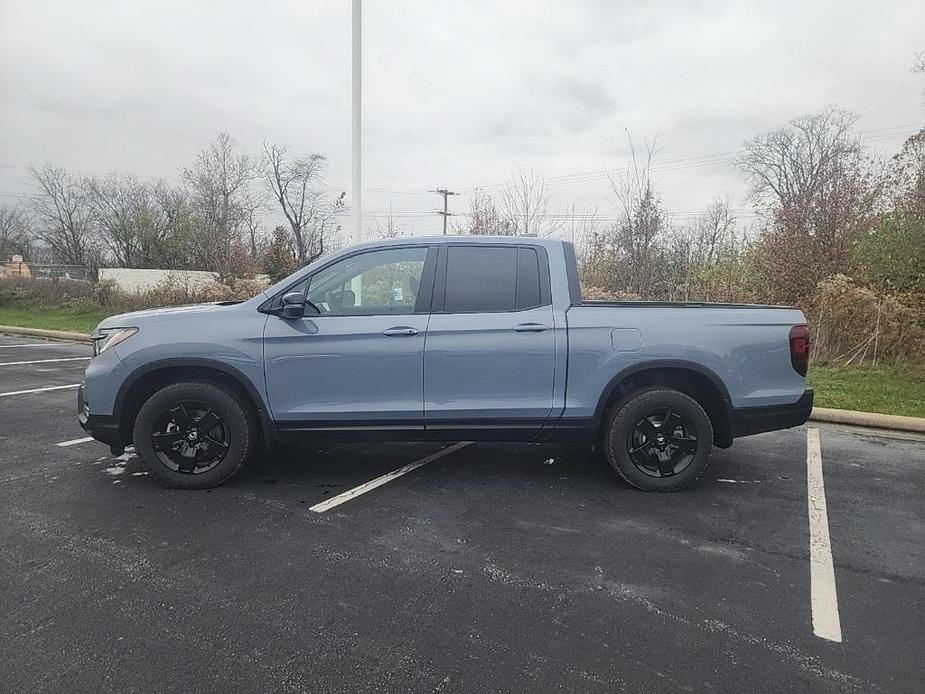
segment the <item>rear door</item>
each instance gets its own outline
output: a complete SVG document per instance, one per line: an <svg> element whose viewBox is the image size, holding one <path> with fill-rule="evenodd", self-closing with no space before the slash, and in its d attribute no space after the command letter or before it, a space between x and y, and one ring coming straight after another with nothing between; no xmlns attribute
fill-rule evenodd
<svg viewBox="0 0 925 694"><path fill-rule="evenodd" d="M543 248L533 246L454 244L439 247L433 309L427 332L424 359L424 393L425 427L432 438L532 439L538 433L552 410L555 366L555 338L547 256Z"/></svg>

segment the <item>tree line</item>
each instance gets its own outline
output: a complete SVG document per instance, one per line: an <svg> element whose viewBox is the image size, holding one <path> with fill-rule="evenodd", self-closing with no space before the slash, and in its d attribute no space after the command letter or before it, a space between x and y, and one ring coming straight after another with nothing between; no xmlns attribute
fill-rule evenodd
<svg viewBox="0 0 925 694"><path fill-rule="evenodd" d="M176 183L143 180L131 174L81 175L50 164L28 168L32 191L16 205L0 207L0 260L15 253L49 262L95 268L104 264L134 268L203 269L217 272L222 279L249 276L266 271L282 276L326 253L337 240L337 216L344 208L345 193L331 194L323 183L327 160L320 154L295 155L285 146L265 142L258 156L245 153L228 133L221 133L183 169ZM263 230L264 220L275 211L284 220L269 237Z"/></svg>
<svg viewBox="0 0 925 694"><path fill-rule="evenodd" d="M798 117L747 142L734 162L750 182L756 224L744 229L728 199L716 198L690 222L676 224L661 200L653 170L655 147L648 144L640 154L633 147L630 166L607 174L611 195L611 214L599 219L596 211L552 210L547 181L535 172L516 169L495 195L476 188L463 222L453 230L463 234L560 235L576 243L584 288L591 296L803 303L812 298L823 281L841 274L914 303L922 303L925 233L925 129L911 136L887 163L866 155L854 116L831 106L820 113ZM222 132L181 171L177 184L143 180L130 174L83 176L49 164L28 169L33 189L18 205L0 207L0 259L16 253L64 264L211 270L230 277L265 270L278 277L318 258L339 245L339 215L345 211L345 193L331 193L323 181L327 161L322 154L292 155L286 146L265 143L257 157L242 151L231 136ZM284 220L269 236L261 227L272 214ZM391 221L380 236L401 234Z"/></svg>

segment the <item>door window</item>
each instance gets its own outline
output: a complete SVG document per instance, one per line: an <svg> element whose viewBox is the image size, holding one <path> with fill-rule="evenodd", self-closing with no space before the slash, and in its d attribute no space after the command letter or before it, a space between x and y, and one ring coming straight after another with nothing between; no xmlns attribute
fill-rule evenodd
<svg viewBox="0 0 925 694"><path fill-rule="evenodd" d="M513 247L449 246L447 252L444 311L448 313L465 313L506 312L536 307L542 305L538 254L535 249Z"/></svg>
<svg viewBox="0 0 925 694"><path fill-rule="evenodd" d="M415 312L427 251L426 247L378 250L351 256L335 263L314 274L309 280L306 299L316 306L323 316L344 316L398 314L410 314ZM315 314L311 308L306 308L306 315Z"/></svg>
<svg viewBox="0 0 925 694"><path fill-rule="evenodd" d="M452 246L447 249L445 311L451 313L513 311L515 306L516 284L517 249L513 247L474 247Z"/></svg>

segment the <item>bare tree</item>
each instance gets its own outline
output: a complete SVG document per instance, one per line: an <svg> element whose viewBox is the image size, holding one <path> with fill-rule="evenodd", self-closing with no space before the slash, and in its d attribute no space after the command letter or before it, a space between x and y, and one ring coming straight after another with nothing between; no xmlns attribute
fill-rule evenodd
<svg viewBox="0 0 925 694"><path fill-rule="evenodd" d="M750 180L754 197L757 201L785 208L802 205L816 194L834 174L860 159L862 152L860 139L851 131L858 117L834 107L830 107L817 114L802 116L792 119L786 126L769 131L746 143L743 153L737 159L737 164Z"/></svg>
<svg viewBox="0 0 925 694"><path fill-rule="evenodd" d="M545 236L554 233L559 226L559 220L549 213L550 207L549 194L545 179L535 172L519 168L511 172L507 181L502 185L500 193L502 219L509 221L512 226L513 234Z"/></svg>
<svg viewBox="0 0 925 694"><path fill-rule="evenodd" d="M586 261L591 248L592 239L597 227L597 208L586 210L579 210L574 203L567 210L561 230L562 237L574 245L578 262L580 266Z"/></svg>
<svg viewBox="0 0 925 694"><path fill-rule="evenodd" d="M379 217L374 218L376 226L376 237L383 239L388 239L399 238L406 235L396 222L394 216L392 204L390 200L389 207L389 211L386 216L385 225L380 224Z"/></svg>
<svg viewBox="0 0 925 694"><path fill-rule="evenodd" d="M287 220L292 236L298 263L302 265L312 262L326 252L327 237L338 227L333 221L335 216L344 210L345 191L331 202L322 187L327 159L322 155L313 153L306 156L288 157L288 147L265 143L263 147L263 175L269 190Z"/></svg>
<svg viewBox="0 0 925 694"><path fill-rule="evenodd" d="M616 173L606 172L618 212L618 220L614 229L614 242L617 252L625 264L625 290L646 296L653 290L654 270L654 261L657 255L659 238L664 230L667 222L652 180L651 171L655 150L655 143L647 144L644 157L637 157L635 147L630 139L631 165Z"/></svg>
<svg viewBox="0 0 925 694"><path fill-rule="evenodd" d="M247 197L242 205L243 215L243 225L252 259L257 260L262 256L269 241L264 231L263 216L267 209L267 198L261 191L252 191Z"/></svg>
<svg viewBox="0 0 925 694"><path fill-rule="evenodd" d="M694 248L698 261L710 266L717 257L721 249L734 233L735 223L735 218L731 212L728 199L716 197L708 205L704 214L696 218L692 225Z"/></svg>
<svg viewBox="0 0 925 694"><path fill-rule="evenodd" d="M113 261L121 267L152 268L173 268L185 266L191 229L184 193L168 188L163 182L149 183L140 181L132 175L111 174L105 177L88 179L86 183L90 194L93 218L99 237L108 249Z"/></svg>
<svg viewBox="0 0 925 694"><path fill-rule="evenodd" d="M193 256L200 266L218 270L218 266L229 258L235 245L242 242L243 229L253 200L249 186L259 173L254 161L245 153L239 151L236 140L226 133L219 133L209 146L199 152L193 165L183 170L182 177L190 189L190 202L198 220L197 239L192 248Z"/></svg>
<svg viewBox="0 0 925 694"><path fill-rule="evenodd" d="M860 139L852 132L855 116L831 107L817 114L793 119L788 125L758 136L747 144L737 163L750 179L756 201L770 213L770 221L758 249L761 265L770 282L771 300L799 301L813 293L819 281L835 274L848 271L856 242L875 222L883 178L864 156Z"/></svg>
<svg viewBox="0 0 925 694"><path fill-rule="evenodd" d="M33 215L35 225L33 231L34 237L50 248L56 261L68 264L87 266L96 259L96 243L92 221L92 210L88 188L82 180L73 176L64 169L46 164L40 168L30 167L30 172L35 192L28 198L28 205Z"/></svg>
<svg viewBox="0 0 925 694"><path fill-rule="evenodd" d="M6 261L11 255L18 254L27 258L30 248L29 220L23 208L5 205L0 207L0 262Z"/></svg>
<svg viewBox="0 0 925 694"><path fill-rule="evenodd" d="M516 228L511 219L502 216L493 197L482 189L477 187L470 202L470 207L467 217L468 224L463 232L473 235L513 235L517 233Z"/></svg>
<svg viewBox="0 0 925 694"><path fill-rule="evenodd" d="M190 202L188 192L184 189L165 186L157 186L154 191L157 198L157 206L163 216L163 225L165 229L166 242L164 267L182 269L196 269L190 256L191 246L195 236L195 219Z"/></svg>
<svg viewBox="0 0 925 694"><path fill-rule="evenodd" d="M153 209L153 194L150 188L130 175L112 174L103 178L87 180L91 201L93 218L97 226L99 235L120 267L149 267L141 257L144 236L158 237L157 221Z"/></svg>

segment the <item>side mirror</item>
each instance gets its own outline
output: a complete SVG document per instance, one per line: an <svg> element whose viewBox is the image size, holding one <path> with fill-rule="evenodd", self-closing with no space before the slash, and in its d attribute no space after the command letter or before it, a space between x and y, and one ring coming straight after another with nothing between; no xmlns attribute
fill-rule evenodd
<svg viewBox="0 0 925 694"><path fill-rule="evenodd" d="M292 292L285 294L282 298L281 317L288 319L295 319L304 317L304 307L305 303L303 294L300 292Z"/></svg>

